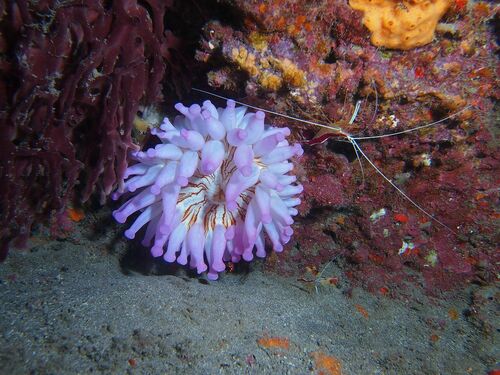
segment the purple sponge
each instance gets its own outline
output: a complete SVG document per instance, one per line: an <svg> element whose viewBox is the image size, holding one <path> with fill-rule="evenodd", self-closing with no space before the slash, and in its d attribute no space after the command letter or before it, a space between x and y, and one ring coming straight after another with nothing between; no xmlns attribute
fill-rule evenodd
<svg viewBox="0 0 500 375"><path fill-rule="evenodd" d="M264 231L270 240L274 251L281 252L293 233L290 226L297 211L294 207L300 203L298 196L302 191L302 186L295 183L296 177L288 174L293 168L289 158L303 154L300 144L290 145L285 139L290 133L289 128L275 128L264 125L264 112L246 113L246 107L235 107L234 101L228 100L226 108L217 108L209 101L205 101L201 107L195 104L188 108L179 103L174 107L183 115L176 117L173 125L166 117L160 128L151 131L163 142L153 148L132 153L132 158L138 162L127 169L125 175L126 180L122 188L112 196L116 199L126 191L134 195L113 214L117 222L124 223L130 215L140 212L131 227L125 231L125 237L132 239L141 228L147 224L143 245L151 247L153 257L163 256L166 262L175 262L195 268L199 274L208 270L208 278L214 281L225 268L225 261L237 262L242 258L247 261L252 260L254 255L265 258Z"/></svg>

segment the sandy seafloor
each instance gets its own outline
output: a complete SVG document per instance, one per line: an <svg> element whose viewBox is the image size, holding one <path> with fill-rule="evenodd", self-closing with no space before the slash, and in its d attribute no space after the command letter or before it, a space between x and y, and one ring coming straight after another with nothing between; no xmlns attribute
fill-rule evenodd
<svg viewBox="0 0 500 375"><path fill-rule="evenodd" d="M102 210L95 215L91 214L64 239L52 240L42 234L33 238L27 251L12 251L5 262L0 265L0 374L10 374L320 374L320 369L314 359L316 352L337 358L342 367L342 374L487 374L499 359L498 290L491 286L472 286L441 298L428 297L418 288L409 288L409 297L393 299L374 295L357 288L348 294L345 287L322 287L317 290L295 279L282 277L263 271L262 264L255 263L245 272L226 274L217 282L208 282L184 271L173 273L171 269L150 258L144 248L121 237L122 230L109 220L109 211ZM482 320L474 319L471 302L473 293L483 296ZM278 343L289 342L289 349L259 345L258 339L279 337ZM324 370L325 375L336 373ZM449 311L459 312L455 317Z"/></svg>

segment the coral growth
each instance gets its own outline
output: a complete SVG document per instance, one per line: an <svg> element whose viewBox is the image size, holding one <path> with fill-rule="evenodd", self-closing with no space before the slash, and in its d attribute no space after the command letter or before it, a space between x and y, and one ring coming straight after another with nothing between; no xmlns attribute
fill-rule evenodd
<svg viewBox="0 0 500 375"><path fill-rule="evenodd" d="M255 54L248 52L242 45L238 48L233 48L231 54L234 62L240 66L242 70L246 72L257 80L263 88L272 91L276 91L286 85L290 87L302 88L306 85L305 76L305 72L301 71L295 64L288 59L278 59L270 57L266 57L256 60ZM265 48L259 47L255 47L264 50Z"/></svg>
<svg viewBox="0 0 500 375"><path fill-rule="evenodd" d="M317 9L296 3L292 6L271 10L271 4L267 5L265 11L261 13L251 1L241 5L244 11L253 14L248 18L259 17L259 24L266 28L250 25L250 32L243 33L217 21L210 22L204 27L205 39L196 57L199 61L217 63L222 59L236 69L228 70L227 64L208 73L208 77L213 86L234 90L240 86L237 81L242 77L249 77L245 85L248 94L257 94L256 89L271 93L282 92L291 92L293 101L318 106L324 98L332 98L339 92L353 89L353 85L358 84L363 74L362 65L352 63L359 58L358 50L347 48L350 39L363 44L367 43L368 33L361 24L360 20L356 21L356 12L345 4L334 4L323 9ZM342 24L333 26L339 33L338 37L339 49L348 62L340 64L332 64L330 60L336 58L331 53L334 43L328 39L334 18L342 20ZM288 24L282 19L295 20ZM325 38L316 38L321 33ZM307 12L301 8L308 8Z"/></svg>
<svg viewBox="0 0 500 375"><path fill-rule="evenodd" d="M396 49L407 50L427 44L431 42L438 22L451 5L451 0L409 0L405 1L387 0L350 0L349 3L353 9L364 11L363 24L371 31L371 40L374 45Z"/></svg>
<svg viewBox="0 0 500 375"><path fill-rule="evenodd" d="M190 266L200 273L208 271L208 278L215 280L225 268L224 261L238 262L242 258L247 261L253 260L254 251L258 257L266 257L264 231L270 240L274 251L281 252L293 233L290 226L297 211L294 207L301 203L297 196L302 190L302 185L294 184L296 177L287 173L294 167L288 159L303 154L299 144L291 145L284 138L291 133L288 128L275 128L264 125L264 112L246 113L246 107L235 108L235 101L228 101L226 108L216 109L210 101L205 101L202 107L194 104L188 108L178 103L175 108L185 116L176 116L173 126L166 117L161 127L153 132L162 142L154 148L133 153L133 158L138 162L127 169L125 176L127 180L114 198L126 192L136 195L112 214L118 222L123 223L136 211L142 211L125 235L132 240L140 228L147 224L146 234L142 244L149 247L154 239L151 254L156 257L163 256L165 261L186 265L189 257Z"/></svg>
<svg viewBox="0 0 500 375"><path fill-rule="evenodd" d="M125 172L127 153L135 148L131 136L131 129L139 104L152 104L161 98L161 84L170 55L169 49L176 49L177 41L164 27L164 17L170 2L161 0L103 2L94 0L72 1L20 1L0 2L0 119L1 123L0 152L0 227L1 257L5 257L10 242L15 238L18 245L22 245L30 234L32 224L38 220L46 221L51 216L56 228L63 218L66 203L75 196L75 187L79 190L78 197L87 200L96 187L103 196L109 193Z"/></svg>
<svg viewBox="0 0 500 375"><path fill-rule="evenodd" d="M498 6L483 2L473 3L456 2L443 20L447 25L432 42L417 49L403 51L378 49L369 42L370 36L356 11L343 2L326 1L319 4L294 0L242 1L228 1L245 17L241 25L227 24L214 20L206 24L204 38L195 57L211 66L206 78L212 89L269 109L342 127L347 133L368 136L401 131L460 113L436 126L396 137L359 141L363 150L384 173L421 205L457 233L451 232L430 219L404 199L365 163L364 177L351 145L333 140L326 143L305 148L305 153L295 171L304 188L294 239L287 245L291 250L266 261L267 269L293 275L302 275L308 269L321 269L333 259L343 272L338 285L362 285L373 291L395 294L404 290L405 280L421 283L431 292L437 293L470 282L490 283L498 278L500 256L496 248L499 241L498 210L500 163L492 109L500 97L496 52L498 48L490 21L498 11ZM266 61L286 61L304 74L304 85L284 84L281 71ZM295 124L291 137L305 141L314 137L319 129L309 125ZM251 55L256 75L235 60L232 53L235 49ZM349 123L356 101L362 99L362 106L355 123ZM273 75L281 80L274 86L263 83L260 77Z"/></svg>

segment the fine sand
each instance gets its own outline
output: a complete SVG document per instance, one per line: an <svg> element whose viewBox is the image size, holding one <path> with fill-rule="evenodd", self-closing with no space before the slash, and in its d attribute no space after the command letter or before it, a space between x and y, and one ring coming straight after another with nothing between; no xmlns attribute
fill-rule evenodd
<svg viewBox="0 0 500 375"><path fill-rule="evenodd" d="M264 271L261 263L256 262L242 271L224 275L216 282L167 266L149 256L146 249L121 237L122 228L111 222L109 210L91 214L63 239L52 240L41 232L32 239L28 251L12 251L5 262L0 265L0 374L246 374L404 374L485 374L494 369L499 358L498 290L491 286L470 286L466 289L437 298L426 297L417 286L408 291L408 297L394 299L375 295L347 285L313 287L295 279L281 277Z"/></svg>

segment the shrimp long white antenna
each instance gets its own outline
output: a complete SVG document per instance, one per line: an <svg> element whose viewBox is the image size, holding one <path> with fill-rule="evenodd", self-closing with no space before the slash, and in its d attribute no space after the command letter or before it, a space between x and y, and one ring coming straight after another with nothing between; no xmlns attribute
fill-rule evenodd
<svg viewBox="0 0 500 375"><path fill-rule="evenodd" d="M363 180L364 182L364 171L359 155L360 155L373 167L375 171L395 189L400 194L419 210L432 220L438 223L452 233L456 234L457 233L430 213L428 212L411 198L379 169L363 151L356 141L356 140L363 139L380 138L391 135L391 136L410 132L408 131L403 131L382 136L368 137L353 137L347 134L346 135L346 139L352 144L357 158L360 165ZM462 112L470 106L468 106L453 115L430 124L425 125L410 129L412 131L438 124ZM349 123L349 125L353 124L359 112L361 101L357 101L355 109Z"/></svg>
<svg viewBox="0 0 500 375"><path fill-rule="evenodd" d="M419 126L412 128L396 132L379 135L371 136L355 136L351 137L352 139L359 140L378 139L408 133L413 132L417 130L427 128L441 123L457 116L472 107L472 105L468 105L457 112L456 112L448 116L434 122L424 125Z"/></svg>
<svg viewBox="0 0 500 375"><path fill-rule="evenodd" d="M344 134L344 132L341 128L327 125L291 116L271 110L265 109L232 99L197 88L192 88L192 90L216 97L221 99L228 100L233 100L237 104L238 104L257 110L278 116L292 120L324 128L332 130Z"/></svg>
<svg viewBox="0 0 500 375"><path fill-rule="evenodd" d="M341 128L327 125L299 118L274 111L265 109L219 95L202 89L192 88L192 90L225 100L232 100L236 103L247 107L299 122L308 124L332 130L346 137L347 141L351 143L355 151L356 155L361 167L361 171L364 179L364 172L359 154L363 157L382 178L386 181L400 194L415 207L432 220L456 235L455 231L431 214L411 198L379 169L363 151L356 141L363 140L383 138L407 133L439 124L447 120L457 116L473 106L469 105L459 111L432 123L401 131L392 133L375 136L352 136L347 133ZM354 122L358 114L361 105L361 101L357 101L352 117L349 122L350 126Z"/></svg>
<svg viewBox="0 0 500 375"><path fill-rule="evenodd" d="M359 146L354 138L348 135L347 138L351 143L354 147L384 180L388 182L395 190L405 198L414 206L432 220L436 222L451 232L456 235L457 233L430 213L427 211L410 197L390 179L372 162Z"/></svg>

